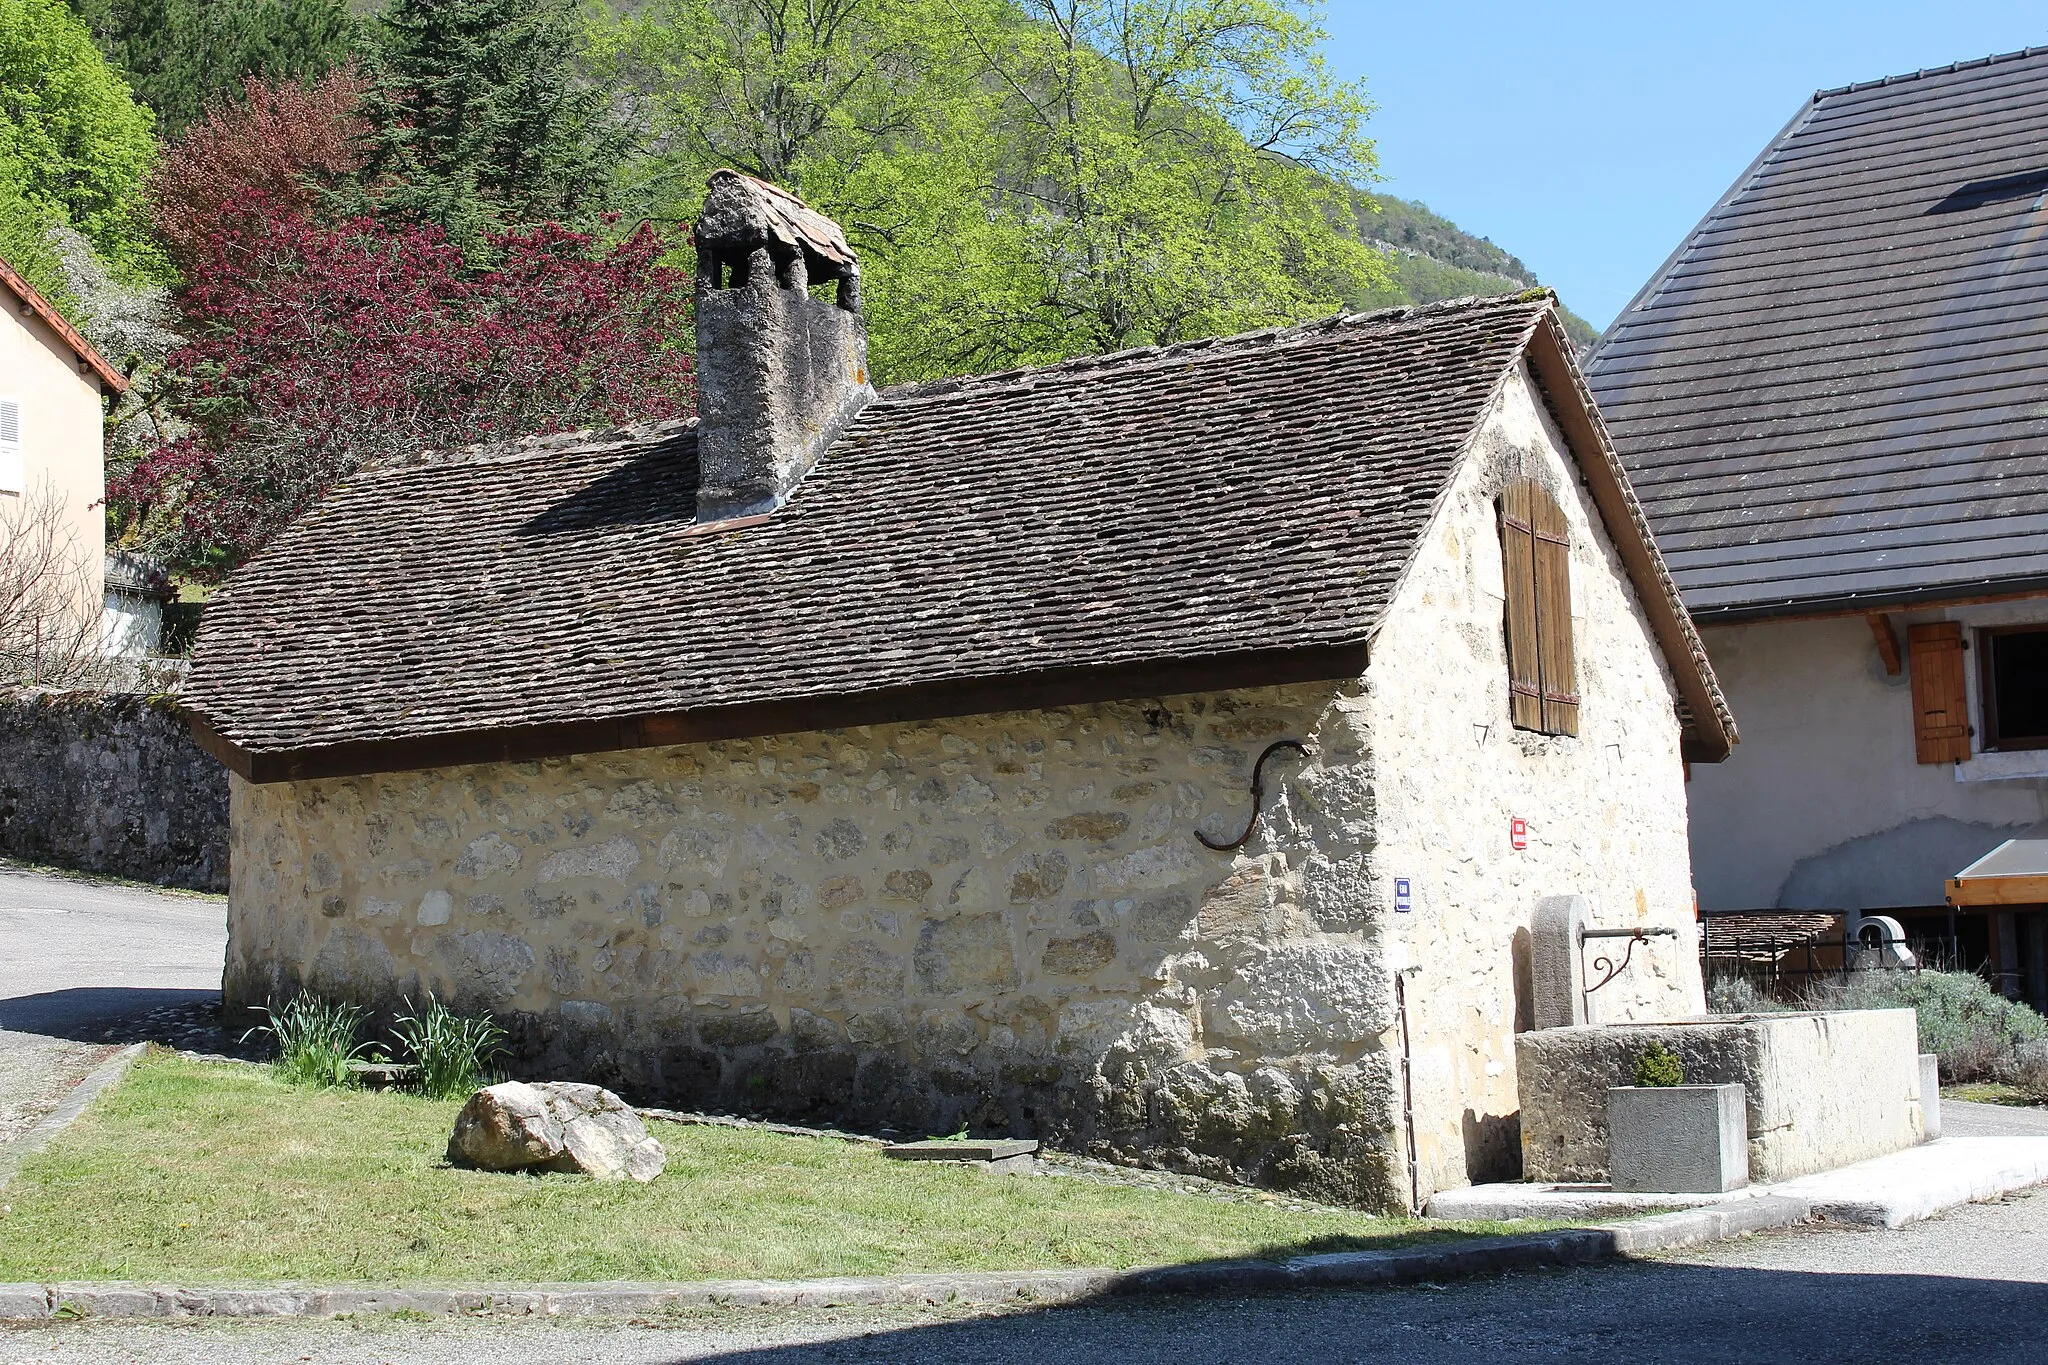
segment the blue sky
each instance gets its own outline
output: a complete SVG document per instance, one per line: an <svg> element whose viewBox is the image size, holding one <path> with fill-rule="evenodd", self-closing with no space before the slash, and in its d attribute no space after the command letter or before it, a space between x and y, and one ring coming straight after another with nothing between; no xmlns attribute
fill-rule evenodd
<svg viewBox="0 0 2048 1365"><path fill-rule="evenodd" d="M1342 76L1363 76L1379 109L1372 121L1387 192L1417 200L1516 254L1573 309L1603 328L1813 90L2048 43L2048 7L1988 0L1841 1L1833 0L1725 0L1713 6L1642 0L1631 3L1364 3L1328 0L1329 58Z"/></svg>

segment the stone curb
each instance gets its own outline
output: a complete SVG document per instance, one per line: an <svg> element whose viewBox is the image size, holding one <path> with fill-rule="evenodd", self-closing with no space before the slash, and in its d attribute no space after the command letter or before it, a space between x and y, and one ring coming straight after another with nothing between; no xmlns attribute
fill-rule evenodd
<svg viewBox="0 0 2048 1365"><path fill-rule="evenodd" d="M1682 1211L1624 1223L1386 1251L1331 1253L1278 1262L1242 1260L1119 1271L982 1272L784 1281L737 1280L688 1283L403 1290L341 1288L191 1289L96 1283L0 1285L0 1321L64 1318L314 1318L406 1312L487 1316L646 1316L680 1308L826 1307L886 1305L1045 1306L1114 1295L1197 1294L1224 1295L1321 1287L1368 1287L1439 1281L1586 1264L1693 1245L1807 1220L1810 1206L1797 1199L1761 1197L1730 1206Z"/></svg>
<svg viewBox="0 0 2048 1365"><path fill-rule="evenodd" d="M0 1150L0 1189L4 1189L17 1172L23 1159L44 1147L81 1115L94 1098L120 1079L148 1045L139 1043L125 1046L98 1066L76 1085L62 1103L19 1139Z"/></svg>

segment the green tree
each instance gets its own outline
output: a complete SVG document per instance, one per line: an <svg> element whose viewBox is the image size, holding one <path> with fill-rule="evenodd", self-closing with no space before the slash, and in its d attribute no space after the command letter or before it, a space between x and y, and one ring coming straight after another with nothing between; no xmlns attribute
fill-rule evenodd
<svg viewBox="0 0 2048 1365"><path fill-rule="evenodd" d="M210 102L237 96L247 75L266 80L314 81L347 59L357 31L346 0L72 0L110 60L125 72L137 96L155 111L161 133L171 137L200 116Z"/></svg>
<svg viewBox="0 0 2048 1365"><path fill-rule="evenodd" d="M576 0L394 0L380 17L368 67L372 87L364 108L375 129L365 175L385 182L380 201L388 214L438 223L464 249L474 250L492 230L547 221L584 222L603 205L626 141L601 92L581 71Z"/></svg>
<svg viewBox="0 0 2048 1365"><path fill-rule="evenodd" d="M1289 0L724 0L660 0L594 39L606 75L634 94L651 146L626 182L653 209L687 217L707 171L724 162L786 184L841 221L863 254L864 290L877 372L892 379L992 368L1269 325L1334 311L1386 281L1384 257L1343 233L1351 190L1374 174L1364 91L1328 75L1314 6Z"/></svg>
<svg viewBox="0 0 2048 1365"><path fill-rule="evenodd" d="M0 220L16 239L32 231L32 223L71 225L116 264L135 266L146 260L145 236L136 209L143 179L154 157L150 111L140 106L95 46L87 29L61 0L0 0L0 205Z"/></svg>
<svg viewBox="0 0 2048 1365"><path fill-rule="evenodd" d="M61 220L49 207L30 201L23 192L25 177L11 161L0 164L0 257L35 289L67 316L76 316L78 306L65 277L62 261L51 237Z"/></svg>

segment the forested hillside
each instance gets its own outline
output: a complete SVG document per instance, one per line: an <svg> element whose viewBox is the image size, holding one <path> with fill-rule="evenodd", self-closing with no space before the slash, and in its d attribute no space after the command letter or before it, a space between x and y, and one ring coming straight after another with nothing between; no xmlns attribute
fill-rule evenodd
<svg viewBox="0 0 2048 1365"><path fill-rule="evenodd" d="M1388 196L1362 193L1353 197L1357 235L1388 250L1391 282L1368 297L1367 306L1418 303L1471 295L1487 295L1536 286L1540 281L1519 259L1484 238L1475 238L1420 203ZM1598 329L1566 309L1566 329L1577 346L1587 347L1598 337Z"/></svg>
<svg viewBox="0 0 2048 1365"><path fill-rule="evenodd" d="M135 380L109 424L109 531L195 581L224 577L337 480L370 463L426 448L689 412L694 403L688 228L711 170L729 166L787 187L842 224L861 256L872 371L882 383L999 369L1292 323L1348 310L1526 289L1537 282L1516 258L1412 202L1372 193L1378 175L1367 90L1330 68L1316 0L609 0L0 0L0 248Z"/></svg>

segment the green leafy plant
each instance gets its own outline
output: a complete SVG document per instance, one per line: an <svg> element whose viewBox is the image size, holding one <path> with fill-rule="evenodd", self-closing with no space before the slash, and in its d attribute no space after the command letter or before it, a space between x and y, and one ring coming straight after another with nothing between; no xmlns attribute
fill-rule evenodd
<svg viewBox="0 0 2048 1365"><path fill-rule="evenodd" d="M1937 1055L1943 1081L2009 1081L2027 1048L2048 1041L2048 1020L2023 1003L2006 999L1975 972L1857 972L1839 992L1818 995L1816 1004L1839 1009L1913 1008L1916 1012L1920 1050Z"/></svg>
<svg viewBox="0 0 2048 1365"><path fill-rule="evenodd" d="M1634 1084L1641 1087L1672 1087L1685 1084L1684 1069L1678 1057L1660 1043L1653 1041L1636 1056L1633 1069Z"/></svg>
<svg viewBox="0 0 2048 1365"><path fill-rule="evenodd" d="M1750 978L1740 975L1718 975L1708 986L1706 993L1708 1012L1719 1015L1744 1015L1787 1012L1796 1008L1762 992Z"/></svg>
<svg viewBox="0 0 2048 1365"><path fill-rule="evenodd" d="M406 1013L395 1020L392 1032L400 1047L419 1069L417 1085L429 1097L446 1099L466 1096L482 1085L490 1062L503 1052L507 1034L487 1013L473 1019L456 1015L429 992L424 1007L414 1014L409 999Z"/></svg>
<svg viewBox="0 0 2048 1365"><path fill-rule="evenodd" d="M279 1054L273 1064L279 1077L291 1083L340 1088L349 1082L349 1063L359 1059L370 1046L359 1038L365 1016L359 1006L326 1000L303 990L280 1010L269 1003L257 1007L267 1020L242 1036L267 1035L275 1042Z"/></svg>

